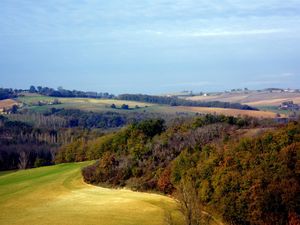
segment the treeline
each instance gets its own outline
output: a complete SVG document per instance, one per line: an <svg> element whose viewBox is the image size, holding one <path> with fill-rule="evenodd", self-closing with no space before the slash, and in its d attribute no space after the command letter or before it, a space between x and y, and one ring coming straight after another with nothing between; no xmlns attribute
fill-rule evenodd
<svg viewBox="0 0 300 225"><path fill-rule="evenodd" d="M33 112L26 109L20 111L14 114L6 115L10 119L15 121L19 121L31 124L37 127L57 129L58 128L72 128L93 129L98 128L105 129L118 128L130 123L133 122L136 115L129 115L124 113L112 112L90 112L74 109L55 108L51 108L43 112ZM138 117L137 115L137 120L143 116Z"/></svg>
<svg viewBox="0 0 300 225"><path fill-rule="evenodd" d="M19 90L14 90L10 88L0 88L0 100L6 99L13 98L17 97L17 95L19 92Z"/></svg>
<svg viewBox="0 0 300 225"><path fill-rule="evenodd" d="M64 128L59 126L55 127L48 126L51 121L47 120L47 126L40 126L16 120L12 120L0 115L0 170L23 169L41 166L49 165L54 163L54 157L58 148L62 145L72 142L83 135L88 135L90 138L102 135L102 131L94 130L93 131L81 128ZM43 120L43 116L38 118Z"/></svg>
<svg viewBox="0 0 300 225"><path fill-rule="evenodd" d="M0 170L31 168L40 165L48 165L54 163L54 156L58 148L64 145L75 142L75 147L85 151L86 141L95 138L95 134L100 136L104 133L111 132L129 124L138 122L150 118L160 117L165 115L158 115L150 113L136 112L132 113L106 112L91 112L69 109L62 109L52 108L43 112L31 112L30 110L24 109L12 114L0 116ZM28 162L20 166L21 157ZM91 158L92 157L81 157L78 161ZM72 156L68 161L74 161L76 157ZM37 159L40 163L36 164ZM164 116L169 119L170 117Z"/></svg>
<svg viewBox="0 0 300 225"><path fill-rule="evenodd" d="M21 94L25 92L41 94L42 95L54 97L70 97L91 98L102 98L109 99L114 98L116 97L112 94L105 92L104 93L100 92L101 93L95 92L87 92L75 90L69 90L61 88L61 87L56 89L52 88L39 86L35 87L36 86L30 86L29 90L23 89L2 88L0 88L0 100L19 97L18 96Z"/></svg>
<svg viewBox="0 0 300 225"><path fill-rule="evenodd" d="M75 90L70 90L64 89L60 87L56 89L51 88L47 87L37 86L38 87L32 86L29 88L29 92L32 93L37 93L43 95L54 97L71 97L90 98L106 98L111 99L109 98L114 98L114 95L107 93L108 92L103 93L91 92L87 92Z"/></svg>
<svg viewBox="0 0 300 225"><path fill-rule="evenodd" d="M187 224L202 224L205 216L201 212L206 211L218 214L227 224L261 224L272 225L299 224L300 206L300 179L299 175L300 155L300 126L297 121L286 126L278 127L273 131L269 129L253 134L251 130L257 131L260 127L257 120L249 118L238 118L208 115L203 117L199 117L191 121L179 120L174 121L171 126L166 127L163 120L151 120L131 125L123 130L91 140L79 139L69 145L62 147L56 156L57 162L79 161L100 158L95 164L86 168L82 171L85 181L93 184L115 186L126 186L136 190L154 190L174 195L181 203L182 210L186 217ZM242 133L250 133L246 136Z"/></svg>
<svg viewBox="0 0 300 225"><path fill-rule="evenodd" d="M154 96L150 95L136 94L123 94L116 97L120 100L136 101L157 104L164 104L172 106L183 106L202 107L206 107L227 108L237 109L248 110L259 110L255 108L247 105L243 105L239 103L222 102L218 101L204 102L187 100L176 97Z"/></svg>

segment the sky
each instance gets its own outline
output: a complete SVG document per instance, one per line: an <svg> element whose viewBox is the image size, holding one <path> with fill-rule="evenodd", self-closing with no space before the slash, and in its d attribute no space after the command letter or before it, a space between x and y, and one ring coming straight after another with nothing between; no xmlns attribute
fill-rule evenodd
<svg viewBox="0 0 300 225"><path fill-rule="evenodd" d="M168 93L189 90L196 92L205 91L221 91L236 88L260 89L269 87L300 88L300 0L249 0L108 0L0 0L0 87L26 88L32 85L48 86L55 88L61 86L67 89L118 93Z"/></svg>

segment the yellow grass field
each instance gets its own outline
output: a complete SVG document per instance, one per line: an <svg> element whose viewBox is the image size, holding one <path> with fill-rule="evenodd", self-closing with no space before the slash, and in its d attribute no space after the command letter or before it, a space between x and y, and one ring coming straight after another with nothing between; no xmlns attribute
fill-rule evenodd
<svg viewBox="0 0 300 225"><path fill-rule="evenodd" d="M276 113L268 111L258 111L248 110L228 109L220 108L200 107L191 107L177 106L176 108L183 111L196 112L206 114L222 114L228 116L249 116L259 118L274 118L276 117ZM284 115L280 115L283 117L284 117Z"/></svg>
<svg viewBox="0 0 300 225"><path fill-rule="evenodd" d="M147 106L149 106L150 107L154 105L150 103L146 103L131 101L125 101L113 99L104 99L82 98L59 98L38 95L34 96L27 96L19 97L18 100L23 103L30 106L31 105L35 105L34 107L36 110L54 107L59 108L74 109L78 109L88 111L101 112L111 110L109 111L113 111L110 106L114 104L119 108L124 104L128 105L130 109L135 109L136 106L140 107L138 108L143 108ZM38 102L41 102L48 103L54 100L55 99L57 99L63 104L55 105L36 106Z"/></svg>
<svg viewBox="0 0 300 225"><path fill-rule="evenodd" d="M131 101L126 101L111 99L101 99L83 98L59 98L59 100L63 103L82 103L97 104L111 106L109 105L114 104L117 106L121 106L122 104L126 104L130 107L135 107L137 104L139 107L152 106L152 104L150 103L146 103Z"/></svg>
<svg viewBox="0 0 300 225"><path fill-rule="evenodd" d="M0 224L15 225L54 225L58 224L65 225L149 225L159 225L166 224L166 219L170 214L174 220L175 224L184 224L182 216L178 210L178 206L176 201L170 198L156 194L140 193L127 190L123 190L107 189L86 184L82 181L81 172L81 168L91 163L85 162L79 163L62 164L54 166L0 174Z"/></svg>
<svg viewBox="0 0 300 225"><path fill-rule="evenodd" d="M0 111L4 110L2 109L5 108L10 108L14 105L18 105L19 103L16 101L12 99L7 99L3 100L0 100Z"/></svg>

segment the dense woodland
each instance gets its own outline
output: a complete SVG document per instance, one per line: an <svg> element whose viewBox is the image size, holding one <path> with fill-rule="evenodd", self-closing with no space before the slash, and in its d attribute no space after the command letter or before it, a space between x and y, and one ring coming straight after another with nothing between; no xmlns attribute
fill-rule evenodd
<svg viewBox="0 0 300 225"><path fill-rule="evenodd" d="M25 109L19 110L11 114L4 116L0 115L0 170L16 169L21 168L28 168L52 164L54 163L54 156L60 146L70 143L74 141L87 140L94 138L94 135L100 136L104 133L111 132L129 124L151 118L160 117L168 119L173 118L168 115L138 112L125 113L127 112L90 112L72 109L52 108L43 112L33 112ZM27 163L19 164L22 160L27 160Z"/></svg>
<svg viewBox="0 0 300 225"><path fill-rule="evenodd" d="M203 224L203 211L211 212L220 217L228 224L281 224L299 224L300 206L300 179L299 175L300 161L300 122L293 122L287 125L261 125L259 121L248 118L239 118L207 115L190 120L175 120L172 125L166 126L163 120L149 120L139 123L135 123L117 132L94 139L78 139L72 143L62 147L55 158L57 162L66 162L99 159L95 164L84 169L83 174L85 181L94 184L115 187L125 186L135 190L150 191L157 191L173 195L180 200L187 224Z"/></svg>
<svg viewBox="0 0 300 225"><path fill-rule="evenodd" d="M37 114L21 118L25 121L27 117L28 121L35 118L35 123L30 123L9 119L6 117L0 115L0 170L24 169L54 164L55 155L59 146L70 143L84 135L90 136L88 138L93 138L101 136L104 133L100 130L95 129L93 130L77 127L73 128L64 127L59 119L55 117L48 118Z"/></svg>
<svg viewBox="0 0 300 225"><path fill-rule="evenodd" d="M184 106L205 107L210 107L225 108L229 108L247 110L259 110L255 108L247 105L243 105L238 103L223 102L215 101L208 102L194 101L187 100L176 97L154 96L150 95L136 94L123 94L118 96L118 99L122 100L135 101L151 103L160 104L164 104L172 106Z"/></svg>

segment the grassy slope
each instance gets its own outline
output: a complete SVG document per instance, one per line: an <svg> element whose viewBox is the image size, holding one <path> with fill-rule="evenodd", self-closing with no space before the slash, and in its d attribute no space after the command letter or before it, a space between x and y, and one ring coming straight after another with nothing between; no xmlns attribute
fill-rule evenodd
<svg viewBox="0 0 300 225"><path fill-rule="evenodd" d="M174 200L160 195L134 192L127 190L114 190L97 187L85 184L81 179L80 169L88 164L88 162L80 163L62 164L50 167L46 167L4 174L0 178L0 224L62 224L66 225L71 224L81 224L126 225L151 224L149 225L164 224L166 215L171 212L177 224L182 224L183 222Z"/></svg>
<svg viewBox="0 0 300 225"><path fill-rule="evenodd" d="M199 107L190 107L178 106L177 109L186 110L188 110L192 112L196 112L206 114L210 113L213 114L222 114L228 116L250 116L258 118L274 118L276 117L276 113L275 112L267 111L257 111L249 110L229 109L219 108ZM281 113L281 117L285 117L285 115Z"/></svg>
<svg viewBox="0 0 300 225"><path fill-rule="evenodd" d="M78 109L87 111L102 112L111 111L128 113L135 112L139 112L160 113L171 114L173 115L177 113L185 113L194 114L198 112L201 113L213 113L229 115L235 116L240 115L245 115L257 117L272 118L276 116L276 113L268 111L257 112L244 110L228 109L215 108L199 107L173 107L165 105L151 104L139 102L129 101L112 100L102 99L80 98L58 98L62 104L56 105L34 106L30 106L29 109L36 111L44 111L53 107L57 108ZM18 100L27 104L36 103L39 101L43 101L50 102L55 98L44 96L28 96L24 97L20 97ZM114 103L118 108L123 104L128 104L133 110L129 110L113 109L109 106ZM140 108L138 109L134 108L137 104Z"/></svg>
<svg viewBox="0 0 300 225"><path fill-rule="evenodd" d="M14 105L16 105L20 104L16 101L12 99L7 99L3 100L0 100L0 111L4 110L2 109L5 108L7 109L10 108Z"/></svg>
<svg viewBox="0 0 300 225"><path fill-rule="evenodd" d="M26 105L31 105L32 103L36 103L39 101L49 102L55 100L53 99L57 99L63 104L55 105L33 106L29 106L29 109L36 111L44 111L53 107L58 108L75 109L79 109L87 111L101 112L106 111L118 111L121 109L114 109L110 108L111 104L115 103L114 104L118 107L121 107L122 104L127 104L131 108L135 108L136 105L142 108L140 109L135 109L137 110L141 110L146 106L151 106L152 104L130 101L125 101L109 99L104 99L82 98L57 98L45 96L35 95L37 96L31 96L19 97L18 99L19 101L28 104ZM122 110L125 111L127 110Z"/></svg>
<svg viewBox="0 0 300 225"><path fill-rule="evenodd" d="M211 101L216 101L235 102L239 103L246 104L257 107L264 106L274 106L278 107L282 102L292 100L297 104L300 104L300 93L287 93L289 92L278 93L272 92L274 93L264 92L256 92L247 94L243 93L224 93L220 95L210 96L198 96L188 97L186 98L190 100Z"/></svg>

